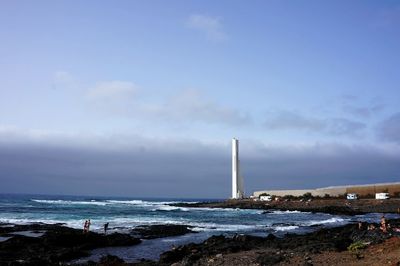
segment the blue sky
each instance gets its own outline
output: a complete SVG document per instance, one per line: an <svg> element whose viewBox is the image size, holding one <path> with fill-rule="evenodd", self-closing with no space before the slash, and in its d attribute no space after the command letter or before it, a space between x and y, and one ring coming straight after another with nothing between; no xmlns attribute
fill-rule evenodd
<svg viewBox="0 0 400 266"><path fill-rule="evenodd" d="M400 180L400 110L398 106L400 77L400 4L396 1L164 1L36 1L3 1L0 10L0 159L1 192L153 196L154 191L161 196L225 197L229 195L229 144L232 137L240 138L242 167L248 192L266 188L293 188L354 183L386 182ZM208 182L213 189L198 192L196 183ZM87 186L78 187L74 179ZM173 185L166 190L164 183Z"/></svg>

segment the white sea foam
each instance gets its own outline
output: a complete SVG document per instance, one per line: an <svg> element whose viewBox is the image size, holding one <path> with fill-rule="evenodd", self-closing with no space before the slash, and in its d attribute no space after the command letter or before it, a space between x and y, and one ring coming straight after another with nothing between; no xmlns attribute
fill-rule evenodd
<svg viewBox="0 0 400 266"><path fill-rule="evenodd" d="M73 204L80 205L92 205L103 206L107 205L107 203L99 201L89 200L91 201L79 201L61 200L46 200L32 199L32 201L39 203L52 204L71 205L75 205Z"/></svg>
<svg viewBox="0 0 400 266"><path fill-rule="evenodd" d="M176 239L174 238L169 238L165 239L161 239L162 242L176 242Z"/></svg>
<svg viewBox="0 0 400 266"><path fill-rule="evenodd" d="M291 225L287 226L279 226L271 227L276 231L285 231L294 230L299 228L299 226Z"/></svg>
<svg viewBox="0 0 400 266"><path fill-rule="evenodd" d="M147 206L162 205L166 205L180 203L197 203L195 202L174 201L153 201L135 200L106 200L106 202L116 204L140 205Z"/></svg>
<svg viewBox="0 0 400 266"><path fill-rule="evenodd" d="M270 213L272 214L290 214L303 213L300 211L296 211L298 210L292 211L287 210L285 211L275 210Z"/></svg>
<svg viewBox="0 0 400 266"><path fill-rule="evenodd" d="M189 209L187 208L182 207L178 207L166 205L161 205L156 208L152 209L152 211L189 211Z"/></svg>
<svg viewBox="0 0 400 266"><path fill-rule="evenodd" d="M144 204L144 201L142 200L106 200L107 203L116 204L125 204L136 205L140 205Z"/></svg>
<svg viewBox="0 0 400 266"><path fill-rule="evenodd" d="M38 203L49 204L54 204L71 205L75 204L88 205L96 205L100 206L113 205L121 204L126 205L131 205L147 207L148 206L155 206L172 204L181 203L195 203L193 202L187 202L169 201L159 202L155 201L133 200L106 200L102 201L94 200L81 201L63 200L47 200L37 199L33 199L31 200Z"/></svg>
<svg viewBox="0 0 400 266"><path fill-rule="evenodd" d="M218 208L200 207L186 207L189 209L193 211L201 211L220 212L243 212L250 213L261 214L265 211L261 210L253 209L248 209L230 208Z"/></svg>
<svg viewBox="0 0 400 266"><path fill-rule="evenodd" d="M332 218L324 220L316 221L317 220L312 220L305 223L303 224L307 226L318 225L328 224L335 223L342 223L346 221L345 219L341 218L332 217Z"/></svg>
<svg viewBox="0 0 400 266"><path fill-rule="evenodd" d="M23 225L37 223L54 224L58 223L62 223L66 224L71 227L75 227L69 225L68 222L60 221L61 220L47 219L40 219L22 218L0 218L0 223L20 224ZM80 225L79 227L81 227Z"/></svg>

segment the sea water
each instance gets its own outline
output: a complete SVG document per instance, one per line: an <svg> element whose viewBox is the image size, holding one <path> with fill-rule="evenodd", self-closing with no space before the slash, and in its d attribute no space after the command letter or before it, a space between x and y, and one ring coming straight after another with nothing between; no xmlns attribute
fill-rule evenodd
<svg viewBox="0 0 400 266"><path fill-rule="evenodd" d="M70 196L17 195L0 195L0 223L23 224L36 223L40 222L49 224L60 223L73 228L82 228L86 219L91 219L91 231L102 232L104 223L109 223L109 232L123 232L127 233L136 226L158 224L170 224L189 225L195 233L182 236L150 240L146 240L134 247L108 248L94 250L90 259L97 260L101 255L110 254L117 255L128 261L134 261L142 258L157 259L160 253L169 249L173 246L194 242L200 242L213 235L220 235L247 234L265 236L270 233L281 236L287 233L305 233L323 227L337 226L359 221L378 222L381 214L376 213L354 216L332 215L328 214L293 211L283 211L273 210L267 213L262 210L244 209L202 208L176 207L169 204L186 202L217 201L213 199L162 199L150 198L144 199L132 198ZM399 217L396 215L389 215L388 218L392 217Z"/></svg>

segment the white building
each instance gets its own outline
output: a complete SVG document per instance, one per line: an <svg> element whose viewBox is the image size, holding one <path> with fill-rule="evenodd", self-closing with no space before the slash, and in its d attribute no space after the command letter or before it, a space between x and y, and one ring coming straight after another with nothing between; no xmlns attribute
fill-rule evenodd
<svg viewBox="0 0 400 266"><path fill-rule="evenodd" d="M358 198L357 194L353 193L348 193L347 196L348 201L349 200L353 200L358 199Z"/></svg>
<svg viewBox="0 0 400 266"><path fill-rule="evenodd" d="M389 199L389 193L376 193L375 196L376 199Z"/></svg>
<svg viewBox="0 0 400 266"><path fill-rule="evenodd" d="M264 195L259 197L260 201L272 201L272 197L269 195Z"/></svg>
<svg viewBox="0 0 400 266"><path fill-rule="evenodd" d="M239 141L233 137L232 142L232 199L240 199L244 197L243 179L241 175L240 174L240 170L239 149Z"/></svg>

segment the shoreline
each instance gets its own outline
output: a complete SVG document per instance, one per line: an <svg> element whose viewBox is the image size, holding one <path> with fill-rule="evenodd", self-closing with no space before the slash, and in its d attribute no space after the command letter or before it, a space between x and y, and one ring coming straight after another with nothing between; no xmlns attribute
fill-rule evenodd
<svg viewBox="0 0 400 266"><path fill-rule="evenodd" d="M191 241L168 250L161 251L159 260L148 260L144 259L133 262L126 262L116 256L101 254L97 262L86 260L93 250L106 248L135 247L147 239L155 239L160 242L167 237L180 236L194 233L190 225L165 224L136 226L124 232L115 232L104 235L100 231L83 234L81 229L74 229L61 224L51 224L35 223L22 225L18 224L0 224L0 264L27 265L52 265L56 264L67 265L138 265L142 266L157 265L233 265L278 265L304 264L308 261L320 261L323 265L323 258L317 254L329 253L332 258L345 256L351 262L353 253L346 251L351 244L357 242L367 243L365 248L381 245L390 240L395 247L400 240L400 216L394 215L395 219L390 220L393 226L399 230L390 235L381 233L378 229L372 232L366 230L367 224L373 224L379 228L378 224L363 222L364 230L359 230L355 224L358 218L354 217L349 224L323 227L316 226L306 233L286 233L281 236L267 232L262 236L243 234L217 234L200 241L196 244ZM179 207L208 208L252 209L265 210L265 215L277 210L287 211L318 212L340 215L352 215L372 213L390 213L400 206L400 199L392 199L383 201L369 200L350 201L342 199L315 199L310 201L275 201L267 202L247 200L228 200L220 202L176 203L170 205ZM304 253L308 254L306 260L302 257ZM367 253L361 256L369 257ZM398 251L400 255L400 243Z"/></svg>
<svg viewBox="0 0 400 266"><path fill-rule="evenodd" d="M53 224L35 223L23 225L15 224L6 224L4 223L0 225L0 265L53 265L61 263L67 265L71 264L75 265L73 261L86 258L90 256L93 250L101 248L110 248L131 247L136 246L147 240L152 239L180 236L187 234L195 234L196 232L190 230L190 226L182 225L171 225L171 224L143 226L134 228L128 233L121 233L115 232L107 234L92 231L84 233L82 229L76 229L68 227L62 224ZM84 265L88 264L85 261Z"/></svg>
<svg viewBox="0 0 400 266"><path fill-rule="evenodd" d="M235 235L231 237L220 235L213 236L197 244L191 243L176 247L161 254L159 261L143 260L129 264L118 257L110 255L104 256L97 262L89 261L73 265L135 265L139 266L162 265L232 265L233 261L237 265L287 265L318 260L323 261L322 254L328 253L331 258L345 257L350 261L360 262L360 258L356 258L346 249L354 242L366 243L366 248L385 245L386 241L392 241L392 245L398 246L397 252L400 252L400 232L383 233L378 229L369 232L366 227L371 224L379 228L377 223L363 223L363 229L359 229L357 224L352 223L346 225L329 228L321 228L307 234L286 234L282 237L277 237L271 233L264 237L245 235ZM185 234L187 229L159 225L154 230L147 228L144 235L135 238L130 234L115 233L107 235L92 232L83 235L82 230L69 228L59 224L3 225L0 228L1 235L24 230L42 235L33 236L15 235L11 238L0 243L0 264L15 263L12 265L34 265L38 263L45 265L53 264L70 265L72 260L82 258L88 255L92 249L103 247L110 247L131 246L140 244L142 239L157 237L157 233L161 233L160 240L164 237L166 232L170 232L170 235ZM387 221L395 228L400 228L400 218ZM364 249L359 251L361 259L368 256ZM361 260L366 266L371 264L365 264L366 260Z"/></svg>
<svg viewBox="0 0 400 266"><path fill-rule="evenodd" d="M214 236L199 244L191 244L179 247L173 250L163 253L156 265L234 265L238 266L245 265L311 265L319 260L318 264L331 265L376 265L375 262L381 260L381 264L398 265L400 261L400 231L384 233L379 229L367 230L368 223L364 223L361 229L355 224L350 224L333 228L325 228L304 235L288 234L281 238L276 237L271 234L265 237L259 237L244 235L238 235L230 238L222 236ZM394 228L400 229L400 219L395 219L388 221ZM383 246L382 250L373 256L369 256L369 249L381 250L379 245ZM378 228L378 223L373 225Z"/></svg>
<svg viewBox="0 0 400 266"><path fill-rule="evenodd" d="M313 199L309 201L292 200L284 201L255 201L251 199L233 200L231 199L219 202L182 203L169 204L172 206L181 207L204 208L227 208L250 209L270 210L293 211L297 211L317 213L325 213L337 215L351 215L349 216L360 215L370 213L389 213L400 214L400 198L393 199L382 200L368 199L349 200L343 199Z"/></svg>

